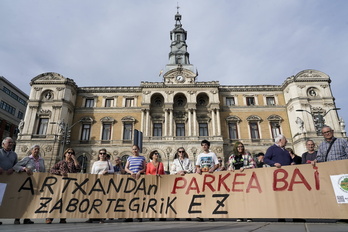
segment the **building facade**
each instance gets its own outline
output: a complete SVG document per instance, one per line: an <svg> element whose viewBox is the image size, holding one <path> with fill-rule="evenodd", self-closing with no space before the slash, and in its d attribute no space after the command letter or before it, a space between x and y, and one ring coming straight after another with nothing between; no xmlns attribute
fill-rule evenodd
<svg viewBox="0 0 348 232"><path fill-rule="evenodd" d="M27 101L30 97L22 91L4 77L0 75L0 90L1 88L0 97L0 134L3 139L7 137L12 137L15 141L19 132L22 129L24 117L27 106Z"/></svg>
<svg viewBox="0 0 348 232"><path fill-rule="evenodd" d="M200 141L207 138L211 143L211 150L226 160L231 155L234 141L241 141L252 154L265 151L271 145L278 134L283 134L289 139L288 146L293 148L298 155L305 151L305 141L310 138L319 143L323 137L317 134L318 119L333 127L337 137L345 137L344 122L339 120L330 86L330 77L325 73L315 70L305 70L285 79L282 85L249 85L245 86L229 85L220 85L218 81L200 82L196 80L198 73L190 62L186 42L187 32L182 28L180 13L175 14L175 28L170 32L171 40L169 59L163 74L163 82L141 82L139 86L91 87L79 87L73 80L56 73L42 73L31 80L31 91L28 103L24 127L19 136L16 152L21 156L25 156L33 144L41 145L41 153L48 167L62 159L63 151L69 147L74 148L81 163L84 167L84 171L89 172L93 162L97 159L98 150L105 147L112 157L120 156L124 162L131 153L134 128L143 132L143 155L147 158L151 150L158 150L167 171L178 147L184 147L194 162L201 151Z"/></svg>

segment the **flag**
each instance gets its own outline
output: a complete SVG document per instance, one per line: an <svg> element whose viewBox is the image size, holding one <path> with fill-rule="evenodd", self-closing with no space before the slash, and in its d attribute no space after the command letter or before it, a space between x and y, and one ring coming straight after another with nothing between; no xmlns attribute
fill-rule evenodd
<svg viewBox="0 0 348 232"><path fill-rule="evenodd" d="M163 70L162 70L159 72L159 76L161 76L163 72Z"/></svg>

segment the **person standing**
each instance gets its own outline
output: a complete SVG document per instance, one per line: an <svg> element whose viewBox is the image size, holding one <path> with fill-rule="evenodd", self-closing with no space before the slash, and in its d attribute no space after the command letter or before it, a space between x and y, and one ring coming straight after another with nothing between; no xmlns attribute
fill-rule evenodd
<svg viewBox="0 0 348 232"><path fill-rule="evenodd" d="M125 168L126 173L130 174L132 177L133 178L137 180L140 178L141 174L145 174L146 170L146 161L144 156L140 156L139 151L140 150L138 146L137 145L133 145L132 148L132 156L128 157ZM131 222L134 220L131 218L128 218L124 219L124 222ZM137 219L140 223L142 220L142 218L137 218Z"/></svg>
<svg viewBox="0 0 348 232"><path fill-rule="evenodd" d="M159 154L157 150L155 150L151 152L149 156L150 160L151 161L147 163L146 168L146 175L165 175L163 163L159 161Z"/></svg>
<svg viewBox="0 0 348 232"><path fill-rule="evenodd" d="M265 155L264 162L272 167L275 167L280 168L283 166L294 164L292 159L289 153L285 148L286 144L287 144L287 140L285 136L281 134L279 134L275 139L275 144L273 145L268 148ZM283 218L280 218L279 217L278 222L284 222L287 221Z"/></svg>
<svg viewBox="0 0 348 232"><path fill-rule="evenodd" d="M14 171L13 166L17 163L18 159L18 158L17 154L13 151L12 150L14 143L11 137L6 137L2 142L2 148L0 151L0 175L3 174L11 175ZM3 222L0 222L0 226L2 223Z"/></svg>
<svg viewBox="0 0 348 232"><path fill-rule="evenodd" d="M107 158L107 152L105 148L103 148L99 150L98 159L98 161L94 162L92 166L91 173L92 174L96 174L103 175L112 174L115 172L111 163ZM87 220L86 223L93 223L93 221L99 221L99 223L104 223L104 220L106 219L100 218L91 218Z"/></svg>
<svg viewBox="0 0 348 232"><path fill-rule="evenodd" d="M218 157L218 166L216 170L214 171L226 171L227 170L223 163L223 161L222 157Z"/></svg>
<svg viewBox="0 0 348 232"><path fill-rule="evenodd" d="M269 147L266 152L264 160L265 163L273 167L273 166L279 168L283 166L289 165L293 164L293 161L289 153L285 148L286 144L287 144L287 140L285 136L281 134L279 134L275 139L275 144Z"/></svg>
<svg viewBox="0 0 348 232"><path fill-rule="evenodd" d="M125 171L131 175L134 179L139 179L141 174L145 174L146 170L146 161L144 156L140 156L139 152L139 148L137 145L133 145L132 147L132 151L133 155L129 157L128 157L125 168Z"/></svg>
<svg viewBox="0 0 348 232"><path fill-rule="evenodd" d="M229 166L228 170L232 171L237 170L243 171L245 169L255 168L255 162L251 154L245 151L245 148L243 143L241 142L237 142L234 144L233 153L229 158Z"/></svg>
<svg viewBox="0 0 348 232"><path fill-rule="evenodd" d="M289 153L291 157L293 160L294 164L302 164L302 158L294 153L293 149L291 148L286 148L286 149Z"/></svg>
<svg viewBox="0 0 348 232"><path fill-rule="evenodd" d="M188 156L188 155L183 147L179 147L177 150L176 154L174 155L174 159L172 164L171 167L170 174L174 174L183 176L188 173L192 173L193 171L192 163L191 162Z"/></svg>
<svg viewBox="0 0 348 232"><path fill-rule="evenodd" d="M312 161L316 159L317 155L317 151L315 151L315 144L313 140L307 140L306 143L307 152L303 153L302 156L302 164L310 164L311 162Z"/></svg>
<svg viewBox="0 0 348 232"><path fill-rule="evenodd" d="M114 173L117 174L124 174L126 173L121 161L121 158L118 156L116 156L115 159L115 166L113 166L114 170Z"/></svg>
<svg viewBox="0 0 348 232"><path fill-rule="evenodd" d="M262 168L266 166L266 164L264 162L264 155L265 157L264 153L260 152L261 153L256 154L256 159L255 164L256 162L256 168Z"/></svg>
<svg viewBox="0 0 348 232"><path fill-rule="evenodd" d="M186 176L184 175L189 174L193 172L193 167L188 155L184 148L185 147L180 147L176 150L178 151L175 153L173 162L171 165L170 174L175 175ZM175 221L180 221L180 218L174 218ZM191 221L191 218L186 218L186 221Z"/></svg>
<svg viewBox="0 0 348 232"><path fill-rule="evenodd" d="M338 138L334 137L334 132L331 127L327 126L322 127L322 132L324 139L324 140L319 146L316 159L312 161L312 164L315 165L315 163L320 162L332 161L339 160L348 159L348 141L342 138Z"/></svg>
<svg viewBox="0 0 348 232"><path fill-rule="evenodd" d="M255 162L251 154L247 152L246 151L243 143L241 142L236 142L234 145L233 149L233 153L229 158L229 165L228 170L232 171L236 170L240 170L243 173L244 169L248 169L255 168ZM241 222L244 220L241 218L237 218L236 222ZM252 222L252 218L247 218L247 222Z"/></svg>
<svg viewBox="0 0 348 232"><path fill-rule="evenodd" d="M165 175L163 163L159 161L159 154L157 150L154 150L149 154L150 162L147 163L146 168L146 175ZM165 219L167 218L161 218L158 220L163 221L167 220ZM148 220L152 221L155 221L155 218L151 218Z"/></svg>
<svg viewBox="0 0 348 232"><path fill-rule="evenodd" d="M216 154L212 152L209 150L210 146L210 142L206 140L202 140L201 144L203 151L203 152L198 155L196 163L196 173L201 174L203 173L201 172L206 172L213 173L218 167L218 160Z"/></svg>
<svg viewBox="0 0 348 232"><path fill-rule="evenodd" d="M197 173L201 175L203 173L201 172L206 172L213 173L218 167L218 161L217 157L215 153L210 151L209 149L210 147L210 142L207 140L203 140L201 143L201 144L203 151L203 152L198 155L196 163L196 173ZM207 220L211 221L215 221L215 219L214 218L210 218ZM199 221L204 221L204 219L202 218L198 218Z"/></svg>
<svg viewBox="0 0 348 232"><path fill-rule="evenodd" d="M11 137L6 137L2 142L2 148L0 151L0 174L1 174L5 173L9 175L13 173L14 171L13 166L17 163L18 159L16 152L12 151L12 146L13 148L14 143Z"/></svg>
<svg viewBox="0 0 348 232"><path fill-rule="evenodd" d="M75 151L71 148L69 148L65 150L63 160L57 163L51 168L50 173L52 174L59 175L65 177L70 173L77 173L81 171L81 167L78 161L75 156ZM53 220L53 218L47 218L46 220L46 224L51 224ZM61 217L60 222L61 223L66 223L66 219Z"/></svg>
<svg viewBox="0 0 348 232"><path fill-rule="evenodd" d="M12 168L17 172L25 172L29 175L32 175L34 171L35 172L45 172L45 166L44 159L40 157L39 152L40 154L40 146L38 145L33 145L31 148L31 155L23 158L22 160L18 161L14 167ZM29 219L24 219L23 224L33 224L34 222ZM16 218L18 219L15 219L14 224L20 224L20 219Z"/></svg>

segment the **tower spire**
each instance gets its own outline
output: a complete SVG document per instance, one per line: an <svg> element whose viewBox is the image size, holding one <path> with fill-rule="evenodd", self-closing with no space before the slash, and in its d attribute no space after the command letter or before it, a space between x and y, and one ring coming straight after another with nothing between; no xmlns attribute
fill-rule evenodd
<svg viewBox="0 0 348 232"><path fill-rule="evenodd" d="M186 43L187 35L187 31L184 30L181 22L182 16L179 12L179 5L177 5L177 12L174 17L175 21L174 29L170 32L171 45L170 46L171 50L169 54L169 62L166 66L166 71L176 68L181 65L184 68L189 69L194 72L192 65L190 65L189 57L189 53L187 51L187 47L188 47Z"/></svg>

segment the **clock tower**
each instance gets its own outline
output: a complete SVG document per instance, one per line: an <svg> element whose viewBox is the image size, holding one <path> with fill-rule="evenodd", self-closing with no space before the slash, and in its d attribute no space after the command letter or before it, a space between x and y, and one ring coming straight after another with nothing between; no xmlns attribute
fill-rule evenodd
<svg viewBox="0 0 348 232"><path fill-rule="evenodd" d="M189 59L189 54L187 51L187 46L186 42L187 36L187 32L182 28L181 19L182 17L178 10L175 16L175 28L170 32L171 44L171 50L169 54L169 63L166 65L163 77L166 84L193 84L195 81L198 74L194 71L194 66L190 64Z"/></svg>

